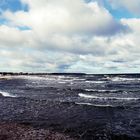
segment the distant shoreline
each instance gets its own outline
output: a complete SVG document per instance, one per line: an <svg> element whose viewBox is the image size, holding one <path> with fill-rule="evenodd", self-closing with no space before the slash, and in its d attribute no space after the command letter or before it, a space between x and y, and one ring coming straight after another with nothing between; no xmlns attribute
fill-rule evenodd
<svg viewBox="0 0 140 140"><path fill-rule="evenodd" d="M81 73L32 73L28 72L30 73L26 72L0 72L0 75L4 76L7 75L100 75L98 76L103 75L140 75L140 73L109 73L111 74L107 73L109 74L104 73L100 74L97 74L93 73L95 74Z"/></svg>
<svg viewBox="0 0 140 140"><path fill-rule="evenodd" d="M17 73L7 72L0 72L0 75L4 76L5 75L86 75L86 73L25 73L21 72Z"/></svg>

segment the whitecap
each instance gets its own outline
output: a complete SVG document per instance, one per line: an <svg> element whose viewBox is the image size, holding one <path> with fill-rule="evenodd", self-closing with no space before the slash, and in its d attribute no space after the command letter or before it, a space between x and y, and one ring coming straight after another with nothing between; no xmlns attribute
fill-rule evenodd
<svg viewBox="0 0 140 140"><path fill-rule="evenodd" d="M114 97L103 97L99 96L89 95L81 93L79 93L79 96L83 98L93 99L106 100L129 100L127 101L132 100L139 100L140 98L134 98L130 97L128 98Z"/></svg>
<svg viewBox="0 0 140 140"><path fill-rule="evenodd" d="M58 83L59 83L62 84L60 83L64 84L67 82L63 81L58 81Z"/></svg>
<svg viewBox="0 0 140 140"><path fill-rule="evenodd" d="M92 89L85 89L85 91L92 92L117 92L117 90L104 90Z"/></svg>
<svg viewBox="0 0 140 140"><path fill-rule="evenodd" d="M12 79L12 76L7 75L9 76L4 76L0 75L0 79L5 80L6 80Z"/></svg>
<svg viewBox="0 0 140 140"><path fill-rule="evenodd" d="M22 79L34 82L35 81L40 81L38 82L43 81L51 81L58 80L58 78L53 76L52 77L50 76L46 76L32 75L18 75L20 76L16 76L15 78Z"/></svg>
<svg viewBox="0 0 140 140"><path fill-rule="evenodd" d="M74 103L80 105L85 105L98 107L114 107L111 105L107 105L109 104L105 105L97 104L87 103L79 102Z"/></svg>
<svg viewBox="0 0 140 140"><path fill-rule="evenodd" d="M77 102L74 104L83 105L87 105L92 106L94 104L89 103L85 103Z"/></svg>
<svg viewBox="0 0 140 140"><path fill-rule="evenodd" d="M133 81L138 80L139 82L140 78L128 78L118 77L114 77L109 79L112 81Z"/></svg>
<svg viewBox="0 0 140 140"><path fill-rule="evenodd" d="M12 97L12 98L16 97L16 96L9 93L8 92L0 91L0 94L5 97Z"/></svg>
<svg viewBox="0 0 140 140"><path fill-rule="evenodd" d="M88 81L88 80L84 82L89 83L93 83L97 84L106 83L106 81Z"/></svg>

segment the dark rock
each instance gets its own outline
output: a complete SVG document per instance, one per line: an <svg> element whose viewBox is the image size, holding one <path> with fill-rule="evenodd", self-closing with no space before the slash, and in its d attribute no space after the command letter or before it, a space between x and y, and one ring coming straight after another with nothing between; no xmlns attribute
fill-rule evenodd
<svg viewBox="0 0 140 140"><path fill-rule="evenodd" d="M40 129L35 129L29 126L17 124L15 123L0 123L0 140L73 140L67 136L66 135L55 132L49 131L50 130Z"/></svg>

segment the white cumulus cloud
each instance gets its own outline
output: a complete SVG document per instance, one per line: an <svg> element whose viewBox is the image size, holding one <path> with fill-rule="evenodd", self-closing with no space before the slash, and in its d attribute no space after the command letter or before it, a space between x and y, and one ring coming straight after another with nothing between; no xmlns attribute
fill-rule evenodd
<svg viewBox="0 0 140 140"><path fill-rule="evenodd" d="M140 51L139 46L140 41L139 41L138 37L140 33L140 19L126 19L116 20L106 8L96 2L98 1L92 1L87 3L83 0L60 0L62 1L54 0L21 0L22 4L29 6L27 11L20 10L15 12L8 10L2 12L1 18L6 20L6 24L0 25L0 70L4 71L47 72L78 72L97 73L122 72L127 69L129 73L134 70L139 68L140 61L138 60Z"/></svg>
<svg viewBox="0 0 140 140"><path fill-rule="evenodd" d="M140 0L109 0L110 4L111 2L112 7L116 9L117 8L124 8L130 12L136 14L136 15L140 15Z"/></svg>

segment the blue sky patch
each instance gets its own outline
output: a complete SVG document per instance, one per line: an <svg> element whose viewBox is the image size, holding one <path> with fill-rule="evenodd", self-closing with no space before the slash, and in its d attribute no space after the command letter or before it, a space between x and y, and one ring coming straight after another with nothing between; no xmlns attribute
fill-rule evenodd
<svg viewBox="0 0 140 140"><path fill-rule="evenodd" d="M28 6L26 5L21 4L20 0L1 0L0 5L0 7L1 11L8 10L10 10L14 12L20 10L28 11Z"/></svg>

